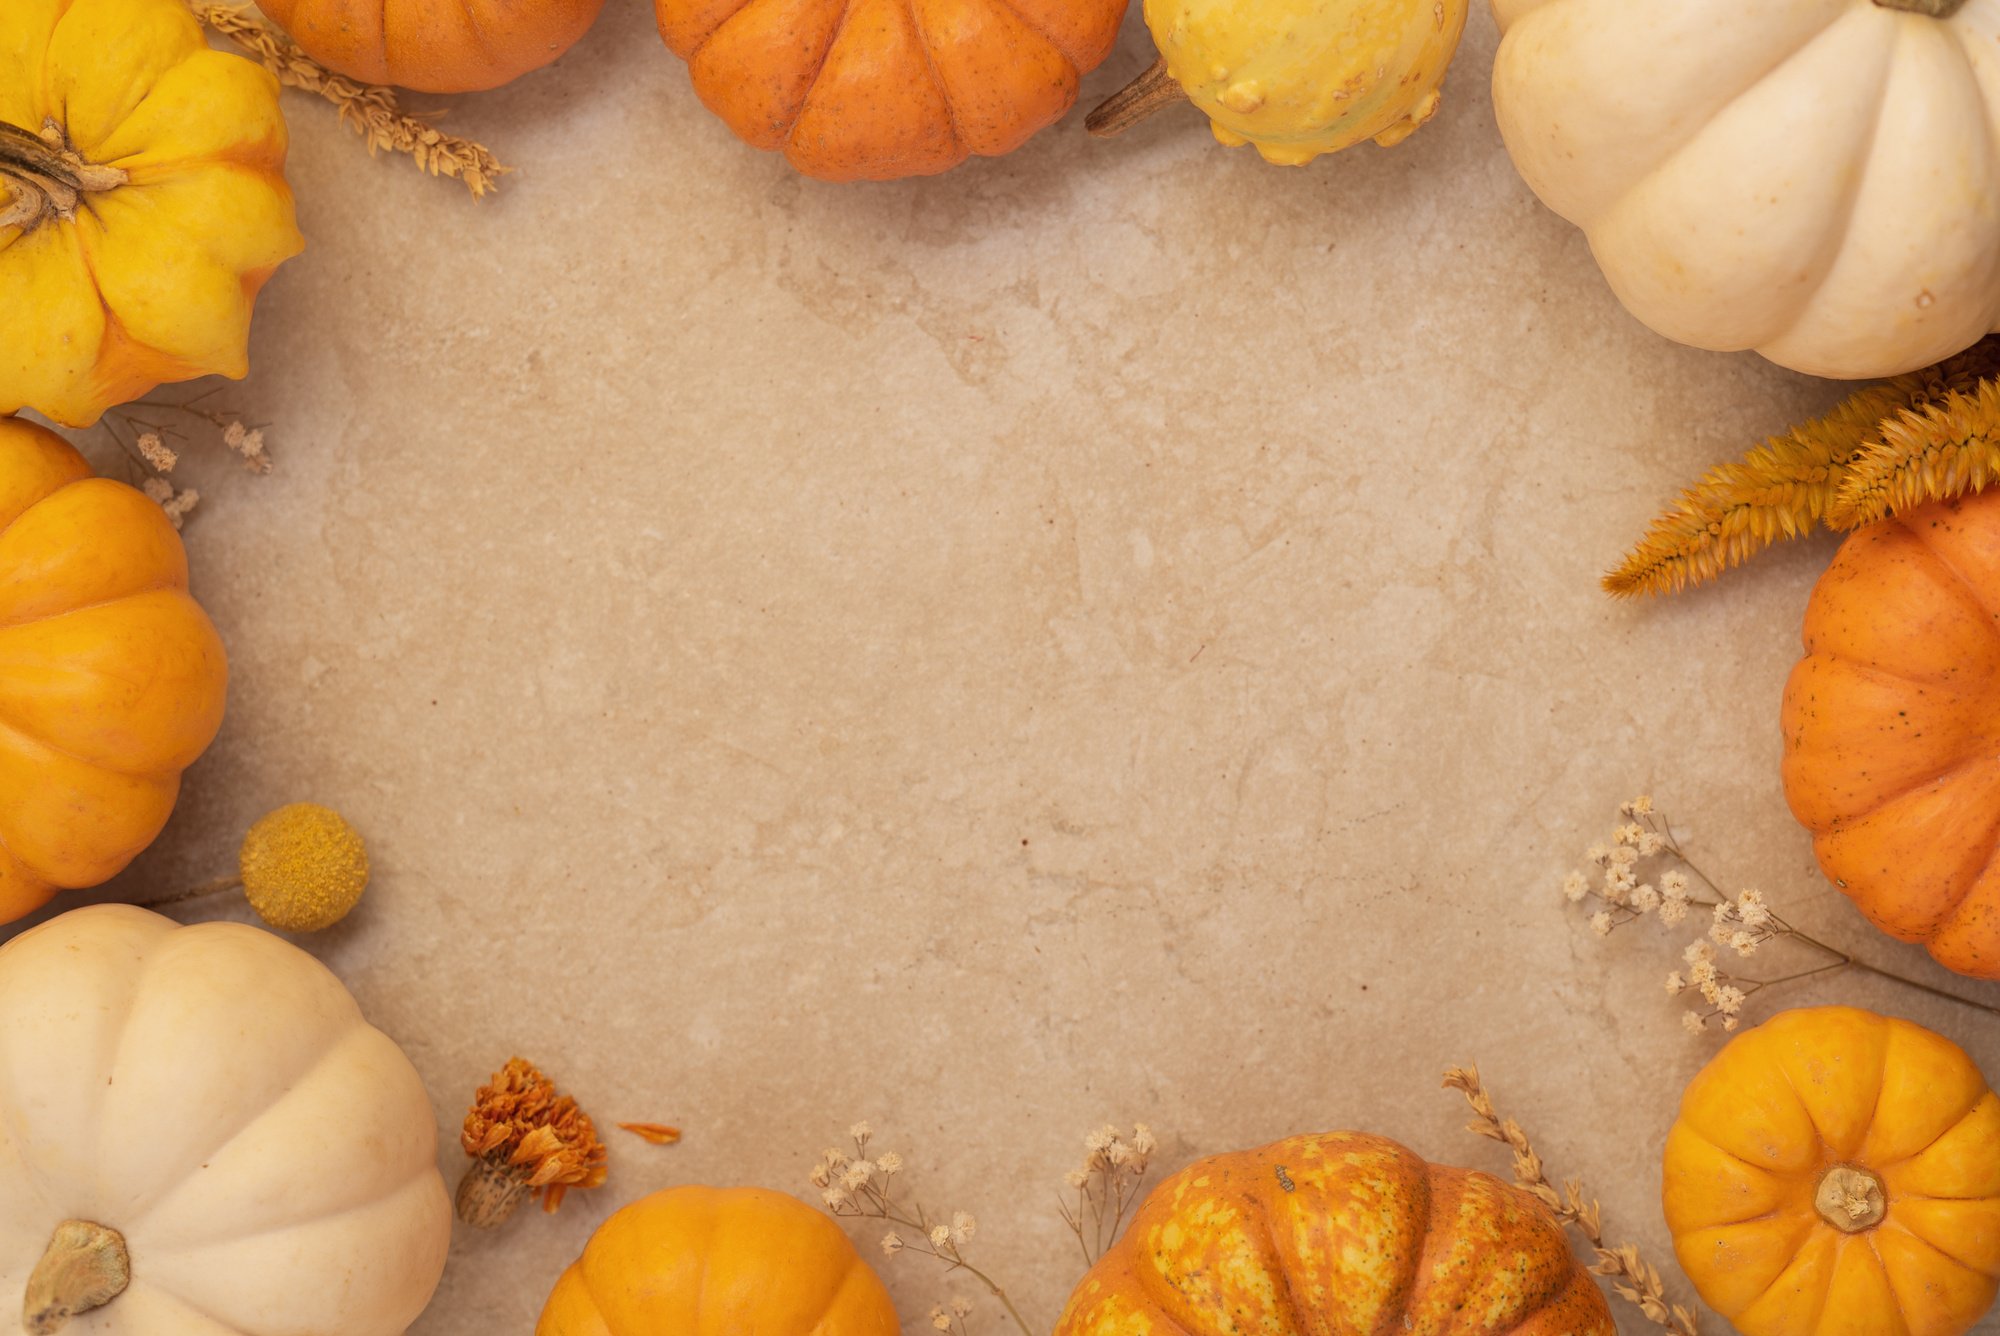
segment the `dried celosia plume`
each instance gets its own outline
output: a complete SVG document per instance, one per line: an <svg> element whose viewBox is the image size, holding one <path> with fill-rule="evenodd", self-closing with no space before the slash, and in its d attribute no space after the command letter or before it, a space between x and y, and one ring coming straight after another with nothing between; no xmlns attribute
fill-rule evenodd
<svg viewBox="0 0 2000 1336"><path fill-rule="evenodd" d="M515 1056L478 1091L462 1125L461 1146L473 1160L457 1193L457 1212L468 1224L487 1229L506 1220L528 1194L540 1197L544 1211L554 1212L570 1188L594 1188L605 1182L607 1150L597 1138L592 1121L572 1097L558 1093L552 1082L532 1063Z"/></svg>
<svg viewBox="0 0 2000 1336"><path fill-rule="evenodd" d="M1936 366L1863 389L1827 413L1755 448L1741 461L1716 467L1655 520L1640 544L1603 580L1606 590L1621 597L1668 593L1710 580L1778 541L1804 535L1820 525L1845 531L1923 502L1983 488L2000 472L2000 336Z"/></svg>

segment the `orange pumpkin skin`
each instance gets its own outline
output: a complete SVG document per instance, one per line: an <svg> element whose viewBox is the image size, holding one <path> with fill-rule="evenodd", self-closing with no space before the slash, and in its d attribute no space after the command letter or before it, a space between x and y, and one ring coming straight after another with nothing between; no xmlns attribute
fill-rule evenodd
<svg viewBox="0 0 2000 1336"><path fill-rule="evenodd" d="M1230 1336L1243 1331L1307 1335L1419 1332L1437 1336L1613 1336L1617 1331L1599 1288L1572 1255L1561 1228L1533 1197L1481 1173L1429 1164L1395 1142L1361 1133L1298 1136L1260 1149L1199 1160L1153 1190L1121 1240L1102 1257L1071 1297L1055 1336Z"/></svg>
<svg viewBox="0 0 2000 1336"><path fill-rule="evenodd" d="M1128 0L655 0L657 21L669 49L688 62L696 93L740 138L761 149L782 152L801 173L828 180L889 179L942 173L974 155L1003 156L1064 115L1077 99L1081 77L1105 60L1115 42Z"/></svg>
<svg viewBox="0 0 2000 1336"><path fill-rule="evenodd" d="M1942 964L1968 976L2000 980L2000 492L1988 492L1872 525L1849 538L1813 592L1804 623L1805 657L1792 672L1783 702L1784 786L1793 814L1813 833L1819 866L1880 929L1903 940L1923 943Z"/></svg>
<svg viewBox="0 0 2000 1336"><path fill-rule="evenodd" d="M655 1193L615 1212L593 1235L581 1257L561 1277L538 1320L537 1336L899 1336L898 1317L880 1280L832 1219L786 1195L761 1189L718 1189L690 1185Z"/></svg>
<svg viewBox="0 0 2000 1336"><path fill-rule="evenodd" d="M95 478L83 458L54 434L19 419L0 419L0 924L17 919L46 903L57 889L93 886L116 874L157 836L177 801L181 772L208 747L222 721L228 679L224 649L209 619L189 595L185 549L158 504L115 480Z"/></svg>
<svg viewBox="0 0 2000 1336"><path fill-rule="evenodd" d="M601 12L605 0L258 0L259 7L313 58L341 74L368 83L393 85L429 93L461 93L492 89L554 62L587 33Z"/></svg>
<svg viewBox="0 0 2000 1336"><path fill-rule="evenodd" d="M1735 1038L1688 1087L1665 1150L1663 1201L1678 1258L1704 1299L1746 1336L1958 1336L1972 1327L1993 1302L2000 1270L2000 1102L1963 1050L1919 1026L1848 1007L1789 1011ZM1820 1195L1835 1174L1841 1174L1822 1209Z"/></svg>

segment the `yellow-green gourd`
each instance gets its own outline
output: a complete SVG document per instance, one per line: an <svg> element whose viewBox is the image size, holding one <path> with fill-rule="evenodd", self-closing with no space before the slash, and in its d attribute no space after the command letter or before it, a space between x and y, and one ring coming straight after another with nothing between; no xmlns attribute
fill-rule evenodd
<svg viewBox="0 0 2000 1336"><path fill-rule="evenodd" d="M1168 75L1209 118L1216 138L1226 145L1252 144L1268 162L1298 166L1368 139L1388 148L1408 137L1434 114L1441 100L1440 87L1461 39L1467 15L1467 0L1269 0L1252 6L1237 0L1146 0L1144 11Z"/></svg>

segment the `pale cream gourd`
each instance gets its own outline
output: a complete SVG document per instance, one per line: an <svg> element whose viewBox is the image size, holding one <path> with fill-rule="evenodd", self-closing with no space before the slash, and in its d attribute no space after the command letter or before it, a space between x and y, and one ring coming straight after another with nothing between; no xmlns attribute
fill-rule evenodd
<svg viewBox="0 0 2000 1336"><path fill-rule="evenodd" d="M450 1202L435 1163L435 1115L415 1070L394 1043L367 1023L340 981L309 955L264 930L222 922L186 927L134 906L94 906L60 916L0 946L0 1331L64 1331L65 1336L397 1336L423 1311L440 1279L450 1236ZM114 1231L129 1267L129 1284L99 1307L51 1325L34 1320L62 1263L59 1237L75 1245L67 1260L89 1267L101 1261L105 1238L62 1227L72 1220Z"/></svg>
<svg viewBox="0 0 2000 1336"><path fill-rule="evenodd" d="M1777 363L1815 375L1856 379L1900 374L1954 354L2000 326L2000 0L1493 0L1503 34L1493 88L1500 128L1520 174L1550 208L1583 229L1613 289L1636 317L1673 340L1712 350L1755 349Z"/></svg>

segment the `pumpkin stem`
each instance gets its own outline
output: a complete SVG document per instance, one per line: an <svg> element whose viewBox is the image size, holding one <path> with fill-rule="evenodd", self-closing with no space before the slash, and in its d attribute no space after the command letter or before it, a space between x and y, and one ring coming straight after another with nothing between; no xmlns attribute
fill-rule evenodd
<svg viewBox="0 0 2000 1336"><path fill-rule="evenodd" d="M467 1224L480 1229L494 1229L511 1217L529 1193L530 1187L524 1176L518 1174L503 1160L487 1157L481 1157L473 1160L462 1179L455 1197L457 1216Z"/></svg>
<svg viewBox="0 0 2000 1336"><path fill-rule="evenodd" d="M126 184L130 177L123 169L90 163L70 148L60 125L51 118L40 135L0 120L0 178L13 198L0 212L0 228L16 227L29 232L51 215L70 220L86 194L109 190Z"/></svg>
<svg viewBox="0 0 2000 1336"><path fill-rule="evenodd" d="M1123 133L1167 106L1188 100L1185 90L1168 72L1165 58L1161 57L1146 71L1090 113L1086 120L1087 132L1098 137L1112 137Z"/></svg>
<svg viewBox="0 0 2000 1336"><path fill-rule="evenodd" d="M30 1336L53 1336L72 1318L108 1304L125 1290L130 1280L130 1260L125 1240L117 1231L88 1221L68 1220L56 1227L49 1246L28 1279L23 1302L23 1327Z"/></svg>
<svg viewBox="0 0 2000 1336"><path fill-rule="evenodd" d="M1875 0L1877 6L1939 18L1948 18L1954 16L1968 0Z"/></svg>
<svg viewBox="0 0 2000 1336"><path fill-rule="evenodd" d="M1865 1232L1881 1224L1888 1214L1888 1204L1882 1180L1872 1171L1854 1166L1841 1165L1830 1169L1821 1180L1815 1194L1815 1208L1825 1221L1844 1233L1855 1234Z"/></svg>

